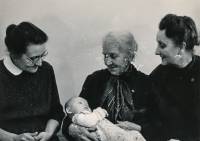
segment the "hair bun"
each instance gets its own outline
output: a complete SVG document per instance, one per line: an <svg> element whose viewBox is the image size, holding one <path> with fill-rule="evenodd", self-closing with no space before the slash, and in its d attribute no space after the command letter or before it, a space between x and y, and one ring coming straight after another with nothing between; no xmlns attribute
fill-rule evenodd
<svg viewBox="0 0 200 141"><path fill-rule="evenodd" d="M6 32L6 36L9 36L13 30L16 26L15 24L12 24L8 26Z"/></svg>
<svg viewBox="0 0 200 141"><path fill-rule="evenodd" d="M16 29L16 25L14 24L12 24L8 26L6 30L6 32L5 43L8 48L8 50L10 50L10 46L9 48L10 45L10 42L9 41L10 35L14 29L15 27Z"/></svg>

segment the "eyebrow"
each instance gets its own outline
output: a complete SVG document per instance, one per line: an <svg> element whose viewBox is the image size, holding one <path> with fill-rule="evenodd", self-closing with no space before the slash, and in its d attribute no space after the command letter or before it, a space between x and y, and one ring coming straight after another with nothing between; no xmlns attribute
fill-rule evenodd
<svg viewBox="0 0 200 141"><path fill-rule="evenodd" d="M43 56L45 52L48 52L46 51L41 54L41 55L30 57L28 58L37 58Z"/></svg>

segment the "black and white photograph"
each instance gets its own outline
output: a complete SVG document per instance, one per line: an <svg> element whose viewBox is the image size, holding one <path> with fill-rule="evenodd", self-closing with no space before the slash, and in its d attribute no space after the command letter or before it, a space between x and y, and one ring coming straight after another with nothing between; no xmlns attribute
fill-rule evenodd
<svg viewBox="0 0 200 141"><path fill-rule="evenodd" d="M200 141L200 0L0 0L0 141Z"/></svg>

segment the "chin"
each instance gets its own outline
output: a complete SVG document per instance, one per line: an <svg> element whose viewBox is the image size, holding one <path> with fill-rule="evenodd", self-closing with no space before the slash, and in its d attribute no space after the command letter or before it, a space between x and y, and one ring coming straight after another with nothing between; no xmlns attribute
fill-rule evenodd
<svg viewBox="0 0 200 141"><path fill-rule="evenodd" d="M111 74L114 75L119 75L119 72L110 71Z"/></svg>
<svg viewBox="0 0 200 141"><path fill-rule="evenodd" d="M162 60L162 65L165 66L168 64L167 62L163 61Z"/></svg>

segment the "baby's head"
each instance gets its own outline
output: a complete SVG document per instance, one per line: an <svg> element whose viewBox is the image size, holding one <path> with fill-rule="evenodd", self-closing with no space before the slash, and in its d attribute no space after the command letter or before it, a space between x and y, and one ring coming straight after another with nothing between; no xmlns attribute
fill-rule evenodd
<svg viewBox="0 0 200 141"><path fill-rule="evenodd" d="M88 102L84 99L80 97L73 97L69 99L65 104L65 108L66 112L69 116L70 117L71 117L76 114L81 112L82 111L87 111L91 112L91 109L89 107Z"/></svg>

